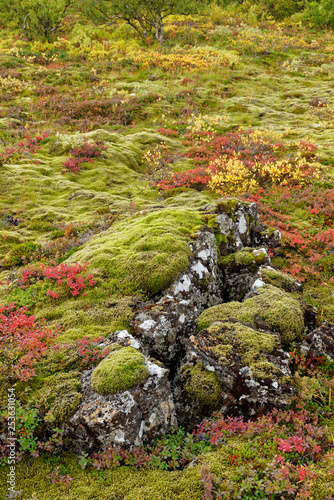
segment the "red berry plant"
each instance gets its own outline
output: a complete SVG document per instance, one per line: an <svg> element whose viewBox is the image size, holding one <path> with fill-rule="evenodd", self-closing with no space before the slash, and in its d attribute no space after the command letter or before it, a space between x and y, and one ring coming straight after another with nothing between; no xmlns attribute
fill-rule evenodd
<svg viewBox="0 0 334 500"><path fill-rule="evenodd" d="M71 157L65 161L64 166L67 171L72 171L77 175L82 168L82 163L93 163L95 159L101 156L102 151L106 150L107 148L102 141L97 141L93 143L86 142L82 145L72 149L70 152Z"/></svg>
<svg viewBox="0 0 334 500"><path fill-rule="evenodd" d="M27 307L16 308L14 303L10 303L8 306L0 305L0 373L13 381L27 381L31 379L35 376L35 370L34 366L39 359L46 353L49 346L53 344L58 334L57 328L53 330L44 325L44 320L37 321L34 315L27 315Z"/></svg>
<svg viewBox="0 0 334 500"><path fill-rule="evenodd" d="M34 138L29 135L25 135L23 140L13 145L6 148L4 152L0 153L0 162L5 163L12 163L19 159L23 157L31 158L32 155L40 148L43 141L48 138L48 134L49 133L45 132L41 135L36 135ZM40 163L36 159L35 163Z"/></svg>
<svg viewBox="0 0 334 500"><path fill-rule="evenodd" d="M36 281L48 283L47 284L51 286L46 290L46 294L54 298L58 298L58 293L53 290L54 287L65 285L69 287L72 296L76 296L88 286L93 287L96 283L92 274L83 274L88 265L88 262L82 265L78 263L71 265L64 263L57 265L52 263L48 265L39 263L35 265L29 266L23 269L19 283L22 289L24 289Z"/></svg>

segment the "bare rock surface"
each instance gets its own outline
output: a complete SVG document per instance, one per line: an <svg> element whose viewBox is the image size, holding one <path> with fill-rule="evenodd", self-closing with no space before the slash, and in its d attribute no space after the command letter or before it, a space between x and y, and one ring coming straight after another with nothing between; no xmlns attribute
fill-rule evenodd
<svg viewBox="0 0 334 500"><path fill-rule="evenodd" d="M334 362L334 326L326 321L320 325L320 327L314 330L306 336L300 346L301 353L307 356L309 355L323 357L327 358L329 362Z"/></svg>

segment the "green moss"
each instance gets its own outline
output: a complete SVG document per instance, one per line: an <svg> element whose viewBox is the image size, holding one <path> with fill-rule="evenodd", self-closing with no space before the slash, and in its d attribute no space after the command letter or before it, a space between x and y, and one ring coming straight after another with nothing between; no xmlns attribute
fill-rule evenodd
<svg viewBox="0 0 334 500"><path fill-rule="evenodd" d="M35 397L41 396L47 392L48 411L46 414L46 421L54 421L56 425L64 423L76 410L80 405L82 398L82 394L80 393L81 383L81 371L71 371L67 373L58 373L50 377L44 377L42 387L35 395Z"/></svg>
<svg viewBox="0 0 334 500"><path fill-rule="evenodd" d="M67 149L49 151L50 144L44 145L35 157L39 164L31 163L24 159L17 164L9 164L2 170L0 178L0 190L7 193L6 199L0 199L0 209L20 210L24 204L25 209L24 218L32 222L36 220L53 223L63 221L78 221L84 218L86 222L94 219L97 208L105 206L125 210L131 201L139 206L146 206L156 202L157 192L144 184L139 188L137 184L143 149L149 146L148 138L152 142L161 142L161 136L157 134L139 134L124 136L99 130L85 135L90 139L98 139L102 136L108 148L101 158L97 158L93 163L86 163L78 175L68 172L63 173L63 164L68 157ZM26 238L19 233L17 243L23 242ZM29 228L29 235L33 234Z"/></svg>
<svg viewBox="0 0 334 500"><path fill-rule="evenodd" d="M229 111L236 112L247 112L248 110L249 109L245 106L241 104L235 104L230 106L226 109Z"/></svg>
<svg viewBox="0 0 334 500"><path fill-rule="evenodd" d="M32 242L27 242L20 244L13 247L8 254L5 259L4 266L14 266L22 264L25 258L28 262L30 256L33 255L37 248L36 244Z"/></svg>
<svg viewBox="0 0 334 500"><path fill-rule="evenodd" d="M228 359L228 355L232 352L233 348L233 346L229 344L219 344L215 346L214 346L212 350L219 358L219 364L222 366L227 366L229 362Z"/></svg>
<svg viewBox="0 0 334 500"><path fill-rule="evenodd" d="M224 256L219 259L219 265L222 267L227 268L236 273L240 268L246 267L251 270L255 270L258 266L264 263L267 259L267 255L264 251L259 254L254 254L252 248L245 248L237 252Z"/></svg>
<svg viewBox="0 0 334 500"><path fill-rule="evenodd" d="M187 242L192 231L201 224L201 218L196 211L176 209L170 209L134 218L114 224L109 230L100 235L94 237L73 256L69 258L67 262L90 262L90 269L105 279L116 279L124 283L131 282L141 289L152 293L156 293L168 287L176 279L180 272L186 269L191 251Z"/></svg>
<svg viewBox="0 0 334 500"><path fill-rule="evenodd" d="M181 369L180 374L181 380L185 381L185 389L189 397L197 400L204 405L207 405L214 408L219 403L222 390L221 384L215 373L207 371L203 367L202 363L198 363L194 366L190 365L186 365Z"/></svg>
<svg viewBox="0 0 334 500"><path fill-rule="evenodd" d="M80 379L80 371L76 371L81 365L77 346L74 344L69 344L61 345L56 350L50 349L45 356L40 359L36 367L36 372L37 376L32 381L33 386L38 389L41 387L41 383L45 384L45 388L49 391L49 380L52 380L52 376L57 376L60 365L64 367L64 372L67 377L67 372L71 374L71 378L77 377L76 378Z"/></svg>
<svg viewBox="0 0 334 500"><path fill-rule="evenodd" d="M272 263L276 268L281 269L289 266L289 260L281 257L273 257L271 260Z"/></svg>
<svg viewBox="0 0 334 500"><path fill-rule="evenodd" d="M218 305L208 309L201 314L198 319L198 331L209 326L216 321L224 321L234 318L249 324L255 327L255 317L257 316L264 320L273 330L279 332L282 338L282 342L287 345L301 336L304 330L304 326L303 313L299 302L289 294L271 285L266 285L259 290L259 294L241 303L235 301Z"/></svg>
<svg viewBox="0 0 334 500"><path fill-rule="evenodd" d="M217 245L220 245L222 243L227 243L227 236L225 235L219 234L215 234L215 240Z"/></svg>
<svg viewBox="0 0 334 500"><path fill-rule="evenodd" d="M54 485L47 476L55 469L55 461L40 458L25 462L23 467L17 468L16 475L16 481L22 491L25 498L31 498L33 494L40 500L76 500L80 499L93 500L97 498L112 500L186 500L201 500L203 496L203 487L201 483L198 468L192 467L183 471L169 472L171 471L136 469L135 467L123 466L116 469L105 470L99 474L89 474L78 465L76 456L67 454L60 455L61 465L73 479L69 489L60 483ZM7 487L7 478L8 468L3 466L0 470L0 493L3 499L8 492Z"/></svg>
<svg viewBox="0 0 334 500"><path fill-rule="evenodd" d="M82 394L75 392L70 392L56 398L53 402L49 411L46 415L46 420L54 420L58 424L65 423L70 416L76 411L80 404L82 400Z"/></svg>
<svg viewBox="0 0 334 500"><path fill-rule="evenodd" d="M267 268L263 268L260 273L263 275L265 282L288 292L299 291L299 287L294 277L290 275L282 273L273 269Z"/></svg>
<svg viewBox="0 0 334 500"><path fill-rule="evenodd" d="M250 367L254 376L258 378L276 378L281 373L272 363L268 362L266 355L272 353L278 342L277 338L273 335L260 332L241 323L227 321L223 322L214 322L208 329L209 334L222 343L213 348L213 352L219 356L219 364L226 365L228 361L227 356L234 348L241 356L242 361L245 365Z"/></svg>
<svg viewBox="0 0 334 500"><path fill-rule="evenodd" d="M217 207L220 212L222 212L226 213L229 217L233 219L234 217L235 211L237 210L238 206L241 202L241 201L235 198L228 198L224 199L219 199L217 202ZM242 202L244 204L248 202Z"/></svg>
<svg viewBox="0 0 334 500"><path fill-rule="evenodd" d="M112 295L101 285L91 289L87 289L87 296L82 298L72 297L62 303L48 302L47 305L41 305L35 312L38 319L45 318L50 325L59 325L61 334L58 340L60 343L73 342L86 336L90 338L105 337L109 335L111 331L126 329L130 329L130 322L133 317L133 311L131 308L133 301L133 297L121 297Z"/></svg>
<svg viewBox="0 0 334 500"><path fill-rule="evenodd" d="M100 363L95 369L92 374L92 386L95 391L103 395L112 394L116 392L128 389L136 385L139 385L145 381L149 374L145 363L145 359L143 355L135 349L131 347L124 347L111 353L105 358Z"/></svg>

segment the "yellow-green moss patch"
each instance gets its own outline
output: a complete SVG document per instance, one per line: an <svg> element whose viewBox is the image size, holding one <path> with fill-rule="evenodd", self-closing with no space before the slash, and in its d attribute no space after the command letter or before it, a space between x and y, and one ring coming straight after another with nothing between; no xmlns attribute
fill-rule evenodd
<svg viewBox="0 0 334 500"><path fill-rule="evenodd" d="M48 410L46 414L46 421L53 421L58 425L65 422L75 411L79 406L82 399L82 395L80 391L81 385L81 371L71 371L67 373L62 372L49 377L44 378L42 387L35 396L41 395L46 395Z"/></svg>
<svg viewBox="0 0 334 500"><path fill-rule="evenodd" d="M92 475L81 469L77 462L77 456L61 454L61 465L67 469L73 480L69 489L63 483L53 484L47 476L55 469L55 463L47 463L41 458L27 461L23 467L17 468L16 482L19 487L23 492L23 498L31 498L33 494L40 500L94 500L98 498L108 500L181 500L201 500L203 496L203 488L197 466L181 471L145 470L127 466L106 470L101 475L105 480L92 479ZM0 494L3 499L8 492L7 479L8 467L2 467L0 471Z"/></svg>
<svg viewBox="0 0 334 500"><path fill-rule="evenodd" d="M298 291L300 288L296 280L293 276L286 274L280 272L271 268L262 268L261 272L264 278L265 282L272 285L282 289L288 292Z"/></svg>
<svg viewBox="0 0 334 500"><path fill-rule="evenodd" d="M204 311L198 318L198 331L209 326L216 321L225 321L231 319L237 319L255 327L255 319L257 315L268 324L271 329L280 333L282 338L282 342L287 345L297 338L301 336L304 330L304 322L302 309L298 301L289 294L278 288L271 285L266 285L259 290L259 294L251 298L246 300L242 303L235 301L214 306Z"/></svg>
<svg viewBox="0 0 334 500"><path fill-rule="evenodd" d="M133 312L131 308L132 297L122 297L112 296L105 300L105 291L100 288L87 290L87 296L81 299L74 297L60 304L48 302L46 306L42 306L36 310L36 318L45 318L50 325L57 325L61 326L61 334L59 338L59 343L69 342L73 342L86 336L92 339L101 336L106 337L113 331L120 329L128 329L133 316Z"/></svg>
<svg viewBox="0 0 334 500"><path fill-rule="evenodd" d="M175 209L169 209L131 219L114 224L108 231L94 237L77 252L66 262L90 262L90 269L106 280L115 279L125 283L130 281L140 288L149 292L156 293L168 287L177 277L179 273L186 269L191 251L187 242L193 230L201 225L201 218L195 210Z"/></svg>
<svg viewBox="0 0 334 500"><path fill-rule="evenodd" d="M250 269L254 269L265 262L267 259L267 255L265 251L263 251L258 254L254 254L252 248L244 248L244 249L226 256L222 257L219 262L220 266L229 268L233 271L237 271L242 267L246 267Z"/></svg>
<svg viewBox="0 0 334 500"><path fill-rule="evenodd" d="M149 374L145 363L145 359L143 355L135 349L131 347L124 347L111 353L105 358L101 362L95 369L92 374L92 386L95 391L103 395L112 394L116 392L128 389L136 385L139 385L145 381Z"/></svg>
<svg viewBox="0 0 334 500"><path fill-rule="evenodd" d="M185 389L189 397L196 400L205 405L212 407L216 406L219 403L222 390L221 384L215 373L207 371L203 367L202 363L198 362L195 366L190 365L186 365L181 369L180 374L181 379L185 381Z"/></svg>
<svg viewBox="0 0 334 500"><path fill-rule="evenodd" d="M272 363L268 362L266 355L271 353L278 344L277 336L257 331L241 323L237 322L225 321L227 322L214 322L208 329L209 334L222 343L217 345L213 348L213 352L219 356L219 364L224 365L228 362L227 355L232 351L232 345L241 356L243 364L250 367L254 376L258 378L275 378L281 373Z"/></svg>

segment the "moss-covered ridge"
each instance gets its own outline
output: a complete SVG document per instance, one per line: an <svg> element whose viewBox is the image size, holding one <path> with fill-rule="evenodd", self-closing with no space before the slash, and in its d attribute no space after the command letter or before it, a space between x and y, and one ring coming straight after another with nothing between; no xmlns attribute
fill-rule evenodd
<svg viewBox="0 0 334 500"><path fill-rule="evenodd" d="M198 319L198 331L208 327L216 321L225 321L231 319L237 319L252 326L256 326L256 317L261 318L272 330L281 334L282 343L288 345L301 336L304 330L304 322L302 309L298 300L284 291L272 285L266 285L258 290L258 294L242 303L235 301L218 305L208 309L201 314Z"/></svg>
<svg viewBox="0 0 334 500"><path fill-rule="evenodd" d="M84 220L87 223L92 221L100 209L112 210L116 213L126 210L130 202L141 207L156 203L157 192L138 180L141 176L140 171L143 150L167 139L156 133L142 132L126 136L102 130L99 130L83 135L89 141L104 139L106 148L102 155L91 163L85 163L79 174L64 170L64 163L69 156L69 148L55 141L55 138L46 139L40 150L33 155L33 162L23 158L17 163L4 164L0 168L0 191L7 194L0 199L0 211L18 214L19 225L6 227L0 239L0 259L16 244L21 244L27 241L42 242L50 235L46 223L58 224ZM39 223L39 228L34 228L34 222ZM45 230L41 231L44 222Z"/></svg>
<svg viewBox="0 0 334 500"><path fill-rule="evenodd" d="M157 293L171 285L181 271L186 269L191 251L187 242L196 229L201 225L201 218L195 210L179 209L167 209L114 224L108 231L94 237L66 262L90 262L90 268L96 276L104 280L116 279L123 282L131 282L140 288L151 293Z"/></svg>
<svg viewBox="0 0 334 500"><path fill-rule="evenodd" d="M261 269L261 274L265 282L281 289L287 292L297 292L302 290L302 285L292 276L281 272L277 270L270 267L265 267Z"/></svg>
<svg viewBox="0 0 334 500"><path fill-rule="evenodd" d="M67 373L58 373L51 377L44 379L44 388L50 388L51 403L50 408L46 415L46 419L51 421L54 420L58 424L64 423L74 412L79 406L82 400L81 387L81 371L71 371Z"/></svg>
<svg viewBox="0 0 334 500"><path fill-rule="evenodd" d="M261 251L254 251L254 249L246 247L240 251L224 256L219 259L219 265L223 268L227 269L231 272L237 272L241 269L245 267L252 271L257 270L258 266L264 263L268 257L266 252L264 249L260 249Z"/></svg>

